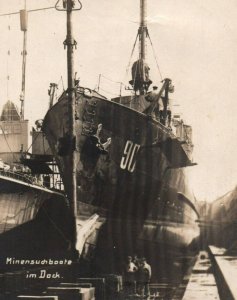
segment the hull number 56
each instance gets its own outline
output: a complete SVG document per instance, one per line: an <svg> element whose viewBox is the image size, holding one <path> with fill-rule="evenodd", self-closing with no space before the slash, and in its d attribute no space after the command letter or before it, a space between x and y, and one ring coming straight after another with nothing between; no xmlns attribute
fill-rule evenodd
<svg viewBox="0 0 237 300"><path fill-rule="evenodd" d="M120 165L121 169L125 169L132 173L134 171L136 164L136 157L140 147L140 145L136 144L129 140L126 143Z"/></svg>

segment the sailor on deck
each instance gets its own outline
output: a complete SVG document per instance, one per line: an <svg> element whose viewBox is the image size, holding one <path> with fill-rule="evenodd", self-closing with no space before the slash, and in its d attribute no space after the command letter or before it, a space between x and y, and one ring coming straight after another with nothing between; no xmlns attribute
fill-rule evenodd
<svg viewBox="0 0 237 300"><path fill-rule="evenodd" d="M101 124L99 124L97 128L96 134L94 135L98 140L97 147L104 149L102 150L107 150L107 149L111 143L111 138L108 138L106 142L105 143L101 143L100 137L103 125Z"/></svg>
<svg viewBox="0 0 237 300"><path fill-rule="evenodd" d="M163 111L164 109L164 107L163 102L161 98L158 99L158 88L157 86L153 86L153 90L147 94L145 98L146 100L147 101L151 103L151 105L156 102L156 105L151 113L151 116L156 119L159 120L160 120L160 111ZM150 112L148 108L148 110L148 115Z"/></svg>

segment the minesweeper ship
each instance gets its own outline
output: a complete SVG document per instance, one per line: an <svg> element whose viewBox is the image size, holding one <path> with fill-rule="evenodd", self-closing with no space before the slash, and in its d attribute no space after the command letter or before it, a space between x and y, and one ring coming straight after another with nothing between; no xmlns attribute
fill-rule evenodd
<svg viewBox="0 0 237 300"><path fill-rule="evenodd" d="M169 94L173 88L170 78L163 80L161 88L152 101L147 101L150 95L148 89L152 82L149 77L149 68L146 62L146 40L149 36L146 18L146 0L140 0L141 18L137 38L139 42L139 59L133 64L131 85L133 89L132 95L113 99L108 99L94 90L75 84L75 112L73 116L75 136L71 137L69 119L71 112L68 105L70 89L64 92L46 114L42 127L52 152L56 159L64 185L66 194L71 195L71 159L70 155L72 148L75 153L78 218L95 213L104 218L105 222L99 232L99 237L96 246L95 261L100 270L107 267L106 272L116 268L116 262L120 261L126 255L135 253L146 256L148 260L156 259L156 254L162 246L174 250L188 248L199 235L199 228L197 223L198 213L195 207L195 200L193 195L190 191L185 172L185 168L193 165L192 158L192 129L181 120L172 118L169 106ZM159 116L156 112L160 101L163 103L163 110Z"/></svg>

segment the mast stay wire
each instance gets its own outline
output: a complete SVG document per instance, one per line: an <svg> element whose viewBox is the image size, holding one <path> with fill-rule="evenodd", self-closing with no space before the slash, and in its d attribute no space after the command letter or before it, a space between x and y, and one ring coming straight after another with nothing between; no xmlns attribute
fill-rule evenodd
<svg viewBox="0 0 237 300"><path fill-rule="evenodd" d="M28 148L25 152L25 153L29 153L29 152L33 145L35 143L41 132L40 130L37 135L36 135L32 141L32 142Z"/></svg>
<svg viewBox="0 0 237 300"><path fill-rule="evenodd" d="M67 2L66 0L58 0L55 5L54 8L59 11L66 11L67 9ZM75 11L81 10L83 6L80 0L72 0L72 10ZM63 8L59 8L58 5L60 1L64 2L63 3ZM78 2L79 4L79 8L73 8L75 7L75 3L74 1Z"/></svg>
<svg viewBox="0 0 237 300"><path fill-rule="evenodd" d="M65 90L64 83L62 75L61 76L60 81L61 81L63 89L64 92Z"/></svg>
<svg viewBox="0 0 237 300"><path fill-rule="evenodd" d="M114 83L121 84L125 85L124 84L124 83L119 81L115 81L107 77L102 74L101 73L101 77L105 78L105 79Z"/></svg>
<svg viewBox="0 0 237 300"><path fill-rule="evenodd" d="M158 62L155 51L151 38L149 34L149 32L147 32L147 35L149 39L153 52L154 57L155 59L159 74L161 78L161 81L163 81L163 76L162 76L160 68Z"/></svg>
<svg viewBox="0 0 237 300"><path fill-rule="evenodd" d="M133 56L137 41L139 34L138 32L136 36L136 37L132 50L129 61L128 65L126 69L126 73L125 76L129 75L128 74L129 68L131 63L132 57Z"/></svg>
<svg viewBox="0 0 237 300"><path fill-rule="evenodd" d="M0 127L0 128L2 132L8 148L9 149L11 154L13 155L13 159L16 160L16 157L10 146L10 145L6 136L5 130L2 126L1 124Z"/></svg>
<svg viewBox="0 0 237 300"><path fill-rule="evenodd" d="M46 7L37 9L33 9L26 11L29 12L41 11L44 10L55 9L55 6L51 6L53 7ZM0 14L0 17L4 16L8 16L18 14L21 12L17 11L19 12L7 13Z"/></svg>
<svg viewBox="0 0 237 300"><path fill-rule="evenodd" d="M106 93L110 94L110 95L118 97L119 96L121 95L117 94L116 94L108 91L101 88L99 89Z"/></svg>
<svg viewBox="0 0 237 300"><path fill-rule="evenodd" d="M124 84L124 83L120 81L116 81L111 79L107 77L102 74L100 74L101 77L111 82L116 84L120 84L120 88L122 86L126 86L126 84ZM120 94L116 94L108 91L108 90L103 89L100 87L101 90L109 94L118 97L116 96L121 96L121 92Z"/></svg>
<svg viewBox="0 0 237 300"><path fill-rule="evenodd" d="M11 40L10 35L11 26L9 24L8 27L8 40L7 44L8 48L7 53L7 63L6 61L7 67L6 65L7 69L7 78L6 76L7 82L6 90L7 94L7 102L9 99L9 88L10 74L9 76L10 70L10 58L9 58L11 53L10 44L9 40L10 41ZM10 20L10 15L9 17L9 22Z"/></svg>

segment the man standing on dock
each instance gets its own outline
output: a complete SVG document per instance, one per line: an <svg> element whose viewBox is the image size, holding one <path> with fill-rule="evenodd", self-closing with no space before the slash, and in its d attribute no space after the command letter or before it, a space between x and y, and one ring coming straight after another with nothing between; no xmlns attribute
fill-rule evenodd
<svg viewBox="0 0 237 300"><path fill-rule="evenodd" d="M139 295L144 296L147 298L149 298L150 294L149 283L150 283L151 275L151 266L146 262L146 258L142 258L137 272L137 290Z"/></svg>
<svg viewBox="0 0 237 300"><path fill-rule="evenodd" d="M136 290L136 280L135 275L137 271L137 267L132 261L132 257L130 256L128 256L124 268L124 274L123 278L124 282L124 288L125 292L127 295L131 295L135 294Z"/></svg>

